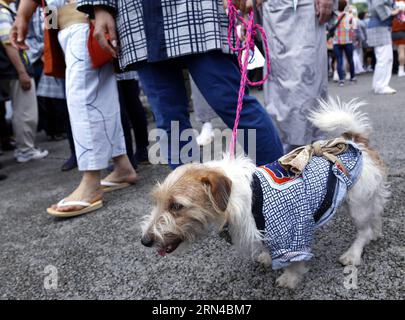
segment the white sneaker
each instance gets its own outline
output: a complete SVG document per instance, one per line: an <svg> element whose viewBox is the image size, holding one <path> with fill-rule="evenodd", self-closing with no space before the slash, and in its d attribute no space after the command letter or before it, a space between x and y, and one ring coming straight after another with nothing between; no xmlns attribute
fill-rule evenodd
<svg viewBox="0 0 405 320"><path fill-rule="evenodd" d="M403 65L401 69L401 65L398 71L398 77L405 77L405 71Z"/></svg>
<svg viewBox="0 0 405 320"><path fill-rule="evenodd" d="M397 91L394 89L388 86L387 87L377 90L375 90L375 94L384 95L391 95L396 93Z"/></svg>
<svg viewBox="0 0 405 320"><path fill-rule="evenodd" d="M23 152L19 150L16 150L15 155L17 162L22 163L24 163L33 160L39 160L44 158L48 156L49 152L46 150L42 150L34 148L35 149L28 150L30 151Z"/></svg>
<svg viewBox="0 0 405 320"><path fill-rule="evenodd" d="M333 80L334 82L338 82L339 80L339 76L337 71L335 70L333 74Z"/></svg>
<svg viewBox="0 0 405 320"><path fill-rule="evenodd" d="M203 124L201 132L197 137L196 140L198 145L201 146L207 145L211 143L212 142L214 138L214 134L213 129L211 122L207 122Z"/></svg>

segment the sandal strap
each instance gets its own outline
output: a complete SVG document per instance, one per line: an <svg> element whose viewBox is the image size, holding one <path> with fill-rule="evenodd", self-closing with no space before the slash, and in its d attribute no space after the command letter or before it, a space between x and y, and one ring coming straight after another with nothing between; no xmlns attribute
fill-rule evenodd
<svg viewBox="0 0 405 320"><path fill-rule="evenodd" d="M101 186L109 187L113 187L121 185L123 183L118 183L106 181L102 180L100 184L101 184Z"/></svg>
<svg viewBox="0 0 405 320"><path fill-rule="evenodd" d="M79 201L66 201L66 199L62 199L57 205L59 207L77 206L88 207L92 206L91 205L89 202Z"/></svg>

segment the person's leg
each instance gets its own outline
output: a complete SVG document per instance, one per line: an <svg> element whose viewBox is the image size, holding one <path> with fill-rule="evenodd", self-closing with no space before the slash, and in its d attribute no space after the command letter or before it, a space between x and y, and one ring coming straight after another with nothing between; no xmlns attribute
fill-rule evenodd
<svg viewBox="0 0 405 320"><path fill-rule="evenodd" d="M132 126L132 130L134 131L136 149L135 156L135 160L138 162L142 162L147 161L148 157L148 152L147 148L149 144L148 137L148 126L146 114L145 110L139 97L140 93L138 81L134 79L132 80L125 80L119 82L120 90L120 96L121 94L125 103L121 103L121 108L124 108L128 116L128 118Z"/></svg>
<svg viewBox="0 0 405 320"><path fill-rule="evenodd" d="M131 127L127 110L130 106L128 106L128 102L126 99L125 88L123 85L124 80L122 81L118 81L117 83L118 87L119 99L120 103L121 121L123 129L125 140L126 147L127 151L127 155L130 160L133 160L134 154L133 147L133 143ZM134 169L136 169L135 166Z"/></svg>
<svg viewBox="0 0 405 320"><path fill-rule="evenodd" d="M214 51L207 53L188 57L186 60L190 72L195 82L208 103L226 124L229 128L233 128L234 123L236 116L236 112L241 76L237 65L234 61L231 56L218 51ZM247 87L240 119L239 128L244 131L244 149L247 154L249 150L249 143L256 143L256 161L258 165L266 164L277 160L283 153L283 148L277 131L271 119L266 111L260 104L255 97L250 96ZM249 141L249 129L255 130L256 136L256 141Z"/></svg>
<svg viewBox="0 0 405 320"><path fill-rule="evenodd" d="M61 128L60 124L58 122L58 107L53 98L45 97L38 97L38 103L40 103L45 113L41 116L39 112L39 116L44 118L41 120L43 123L43 128L48 138L53 139L57 138L58 133Z"/></svg>
<svg viewBox="0 0 405 320"><path fill-rule="evenodd" d="M34 149L34 142L37 128L38 118L38 109L35 91L35 84L33 78L31 81L31 90L23 90L18 80L12 80L10 84L10 92L13 108L13 116L12 121L16 142L17 152L26 153Z"/></svg>
<svg viewBox="0 0 405 320"><path fill-rule="evenodd" d="M207 102L197 86L194 81L190 75L190 81L192 96L193 108L195 113L195 117L197 121L202 122L203 125L200 134L196 137L197 145L203 146L211 143L214 137L213 127L211 121L218 116L215 112Z"/></svg>
<svg viewBox="0 0 405 320"><path fill-rule="evenodd" d="M209 122L215 118L217 117L217 115L210 105L208 103L195 83L191 75L190 77L190 81L192 94L193 108L195 112L195 116L197 121L204 123Z"/></svg>
<svg viewBox="0 0 405 320"><path fill-rule="evenodd" d="M87 46L89 28L88 24L75 24L59 32L59 40L65 53L66 67L66 94L79 170L83 172L83 178L78 188L66 198L66 201L84 201L90 203L100 200L103 194L100 184L100 170L107 168L110 158L125 157L120 165L126 168L129 176L136 175L126 155L125 143L121 125L117 87L112 65L108 65L96 70L92 68ZM77 206L69 206L63 207L53 206L56 211L67 212L82 209Z"/></svg>
<svg viewBox="0 0 405 320"><path fill-rule="evenodd" d="M9 136L6 119L5 116L6 116L6 112L5 101L0 101L0 146L2 150L7 149L10 143L9 140Z"/></svg>
<svg viewBox="0 0 405 320"><path fill-rule="evenodd" d="M155 63L146 63L138 68L138 73L144 89L152 108L155 117L157 128L162 129L166 132L167 136L162 136L159 141L161 154L167 159L170 166L173 169L182 164L186 158L187 162L200 160L199 154L191 152L199 149L193 137L186 137L183 139L179 139L179 135L186 129L191 129L191 125L188 110L188 100L183 78L182 67L174 60ZM182 153L183 148L187 143L191 143L191 147L187 153Z"/></svg>
<svg viewBox="0 0 405 320"><path fill-rule="evenodd" d="M386 89L389 88L389 84L391 77L392 72L393 56L392 45L391 44L387 45L381 46L374 48L377 62L376 63L373 80L373 88L376 93L385 93Z"/></svg>
<svg viewBox="0 0 405 320"><path fill-rule="evenodd" d="M337 69L340 81L344 81L344 77L343 62L343 54L342 45L335 44L334 46L334 50L337 62Z"/></svg>
<svg viewBox="0 0 405 320"><path fill-rule="evenodd" d="M398 46L398 55L399 65L398 76L400 77L404 77L405 75L405 44L403 44Z"/></svg>
<svg viewBox="0 0 405 320"><path fill-rule="evenodd" d="M345 54L349 65L350 74L350 78L352 81L355 77L355 73L354 58L354 49L353 44L345 44L344 47Z"/></svg>
<svg viewBox="0 0 405 320"><path fill-rule="evenodd" d="M77 162L74 143L70 121L67 105L66 99L53 99L53 103L55 104L55 108L59 109L58 116L58 125L61 126L66 134L69 146L70 151L70 155L67 161L62 165L61 170L64 171L69 171L77 168Z"/></svg>

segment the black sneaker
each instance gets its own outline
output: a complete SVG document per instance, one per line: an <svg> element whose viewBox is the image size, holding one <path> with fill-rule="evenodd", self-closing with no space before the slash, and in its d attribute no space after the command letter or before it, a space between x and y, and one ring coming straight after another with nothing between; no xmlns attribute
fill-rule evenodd
<svg viewBox="0 0 405 320"><path fill-rule="evenodd" d="M7 176L2 174L0 174L0 181L7 179Z"/></svg>
<svg viewBox="0 0 405 320"><path fill-rule="evenodd" d="M351 78L350 81L352 83L357 83L357 78L355 77L353 78Z"/></svg>
<svg viewBox="0 0 405 320"><path fill-rule="evenodd" d="M342 81L339 81L338 85L341 87L345 86L344 85L344 81L340 80Z"/></svg>

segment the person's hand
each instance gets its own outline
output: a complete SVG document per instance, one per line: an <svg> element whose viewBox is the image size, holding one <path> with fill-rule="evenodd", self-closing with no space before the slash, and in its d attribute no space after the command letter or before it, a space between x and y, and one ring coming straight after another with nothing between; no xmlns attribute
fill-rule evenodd
<svg viewBox="0 0 405 320"><path fill-rule="evenodd" d="M94 12L95 10L95 23L94 36L97 40L102 48L107 51L116 59L118 52L118 42L117 37L115 20L111 13L102 7L96 6Z"/></svg>
<svg viewBox="0 0 405 320"><path fill-rule="evenodd" d="M392 10L391 15L391 16L395 16L399 14L401 11L398 7L397 9Z"/></svg>
<svg viewBox="0 0 405 320"><path fill-rule="evenodd" d="M24 91L27 91L31 89L31 78L28 74L27 72L23 72L19 73L19 81L21 86Z"/></svg>
<svg viewBox="0 0 405 320"><path fill-rule="evenodd" d="M315 0L315 4L316 14L318 16L320 24L323 24L327 22L330 18L332 14L333 8L333 0Z"/></svg>
<svg viewBox="0 0 405 320"><path fill-rule="evenodd" d="M233 2L236 8L240 10L243 13L247 13L253 6L253 0L223 0L224 8L227 9L228 7L228 2Z"/></svg>
<svg viewBox="0 0 405 320"><path fill-rule="evenodd" d="M12 45L16 48L22 50L27 50L29 49L27 45L26 46L25 41L28 31L28 21L25 19L21 17L17 16L13 25L10 32L10 40Z"/></svg>

